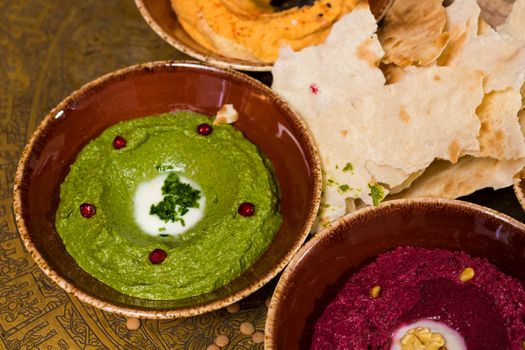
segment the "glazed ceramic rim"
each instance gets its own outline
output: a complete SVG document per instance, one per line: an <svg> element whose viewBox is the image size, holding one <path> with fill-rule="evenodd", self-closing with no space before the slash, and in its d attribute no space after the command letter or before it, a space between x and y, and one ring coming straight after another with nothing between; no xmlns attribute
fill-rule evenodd
<svg viewBox="0 0 525 350"><path fill-rule="evenodd" d="M523 210L525 211L525 193L522 187L522 183L525 187L525 179L520 177L521 178L516 178L514 179L513 188L514 193Z"/></svg>
<svg viewBox="0 0 525 350"><path fill-rule="evenodd" d="M367 207L346 215L341 218L331 225L312 237L296 254L282 274L272 296L268 310L265 326L265 350L277 350L273 333L276 321L277 309L281 308L281 296L287 292L287 287L295 273L295 269L305 255L318 244L323 241L328 239L336 233L340 227L349 223L383 210L393 207L408 207L421 205L427 206L432 204L447 207L464 208L496 218L505 222L525 232L525 224L507 215L486 207L473 203L457 200L434 198L418 198L414 199L398 199L385 202L376 207Z"/></svg>
<svg viewBox="0 0 525 350"><path fill-rule="evenodd" d="M211 65L200 62L188 61L157 61L131 66L106 74L86 84L69 95L48 113L33 134L23 151L17 167L13 192L15 217L17 226L24 245L39 268L52 280L67 292L72 294L81 301L106 311L129 317L163 319L194 316L219 309L238 301L253 293L267 283L282 271L307 238L316 216L319 207L321 194L321 170L319 154L314 141L305 124L295 111L279 96L268 87L260 82L242 73L231 70L224 70ZM28 170L28 165L32 158L33 147L38 143L58 112L66 108L71 102L90 94L93 89L122 78L128 74L146 69L163 69L170 67L187 67L207 71L226 73L227 77L233 77L245 81L256 89L260 89L269 96L288 112L288 119L293 126L306 140L305 150L312 164L310 186L313 193L313 200L310 204L306 219L299 231L296 239L285 255L280 258L277 264L265 273L261 275L245 288L225 297L214 300L200 305L170 309L164 309L154 310L137 307L121 306L105 301L98 297L82 290L52 269L32 242L24 217L22 203L24 187L22 186L24 175Z"/></svg>
<svg viewBox="0 0 525 350"><path fill-rule="evenodd" d="M135 0L135 3L141 15L154 32L169 44L178 50L192 57L222 68L231 68L246 71L254 71L267 72L271 70L274 64L253 62L237 59L233 59L213 53L207 54L189 47L169 33L164 30L153 18L142 0Z"/></svg>

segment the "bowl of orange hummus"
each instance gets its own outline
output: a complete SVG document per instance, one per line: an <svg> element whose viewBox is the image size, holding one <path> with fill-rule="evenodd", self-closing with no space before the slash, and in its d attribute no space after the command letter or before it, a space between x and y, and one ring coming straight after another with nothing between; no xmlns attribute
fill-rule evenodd
<svg viewBox="0 0 525 350"><path fill-rule="evenodd" d="M192 1L182 0L135 0L137 6L144 19L160 37L180 51L188 55L224 68L231 68L248 71L269 71L282 46L289 46L295 51L309 46L321 44L329 33L333 24L360 4L361 0L196 0ZM390 5L391 0L373 0L369 4L377 19L380 19Z"/></svg>

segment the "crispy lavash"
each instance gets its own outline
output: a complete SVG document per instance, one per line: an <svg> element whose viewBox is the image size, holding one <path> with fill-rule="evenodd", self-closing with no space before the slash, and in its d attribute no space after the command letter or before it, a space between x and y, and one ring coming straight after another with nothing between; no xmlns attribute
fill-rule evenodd
<svg viewBox="0 0 525 350"><path fill-rule="evenodd" d="M519 0L513 4L513 8L511 12L504 23L497 28L498 32L507 34L516 38L520 40L525 40L525 1Z"/></svg>
<svg viewBox="0 0 525 350"><path fill-rule="evenodd" d="M391 199L402 198L432 197L449 198L455 198L472 193L481 188L490 187L496 189L506 187L512 184L512 177L523 169L525 163L522 159L501 161L490 158L476 158L469 156L462 158L454 165L447 161L439 160L433 163L430 167L426 169L424 175L415 180L408 189L390 197Z"/></svg>
<svg viewBox="0 0 525 350"><path fill-rule="evenodd" d="M511 160L525 157L525 145L517 116L522 106L522 97L519 91L511 88L501 91L494 91L485 95L483 101L478 107L476 112L481 122L481 127L478 139L480 144L480 148L479 152L474 152L469 154L479 157L490 157L496 159Z"/></svg>
<svg viewBox="0 0 525 350"><path fill-rule="evenodd" d="M510 49L521 46L521 50L514 51L513 55L520 57L513 62L503 59L500 63L501 67L489 69L485 73L488 78L510 65L510 71L516 72L518 79L507 73L506 89L495 91L485 94L482 104L478 107L477 112L481 122L481 128L478 138L480 142L480 152L470 153L476 157L467 156L463 158L455 165L445 161L436 161L407 189L390 198L433 197L455 198L467 195L481 188L489 187L497 189L512 185L513 177L520 173L525 166L525 147L523 135L525 131L524 92L524 79L521 73L525 68L525 58L523 58L523 46L525 38L525 27L521 22L516 20L516 11L522 14L525 7L525 0L518 0L506 22L496 31L472 21L477 17L481 21L476 2L469 0L455 2L451 7L447 8L447 14L454 11L454 4L461 4L463 8L468 7L475 10L479 14L470 16L463 11L463 23L470 23L462 26L464 35L474 41L478 36L488 36L494 40L503 40L511 43ZM485 79L485 90L489 90L486 85L487 79ZM516 88L521 86L522 93ZM479 28L475 32L470 28ZM455 39L452 35L451 42ZM489 51L490 47L483 51ZM455 19L459 18L456 13ZM485 39L480 41L486 43Z"/></svg>
<svg viewBox="0 0 525 350"><path fill-rule="evenodd" d="M446 17L445 10L442 5L442 0L404 0L402 1L394 1L392 6L386 14L381 27L378 32L379 39L386 53L382 61L386 64L393 63L399 66L407 66L411 64L422 65L428 64L435 60L440 55L448 41L449 37L449 32L442 32L446 24Z"/></svg>
<svg viewBox="0 0 525 350"><path fill-rule="evenodd" d="M451 40L453 49L447 48L442 56L438 60L438 65L459 66L469 69L479 70L485 73L484 89L486 93L503 90L509 87L519 90L525 78L525 41L506 33L500 33L490 28L483 30L482 34L478 34L479 24L479 8L475 0L458 0L446 9L449 29L451 33ZM505 21L504 28L514 28L513 24Z"/></svg>
<svg viewBox="0 0 525 350"><path fill-rule="evenodd" d="M443 28L436 27L435 37L446 35L448 42L425 67L415 67L423 62L416 55L408 58L412 65L401 67L407 62L394 65L376 36L377 25L368 8L362 5L336 23L324 44L295 52L288 48L282 49L272 71L274 78L273 88L285 98L304 118L319 147L324 174L323 195L319 223L326 224L357 207L375 203L370 186L380 186L384 195L391 191L390 198L427 196L455 198L485 187L501 188L511 185L513 177L525 167L525 144L520 124L525 125L525 120L518 120L518 112L523 105L519 91L525 80L525 43L520 36L523 31L521 22L513 19L513 15L496 31L480 21L480 10L474 0L456 0L445 12L447 21ZM514 7L522 11L524 0ZM487 57L478 59L480 52ZM381 62L384 73L378 67Z"/></svg>

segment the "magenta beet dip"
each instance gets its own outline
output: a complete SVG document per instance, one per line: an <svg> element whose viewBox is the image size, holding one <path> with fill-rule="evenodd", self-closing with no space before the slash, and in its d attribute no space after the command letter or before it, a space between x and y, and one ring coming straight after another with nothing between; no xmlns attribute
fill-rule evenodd
<svg viewBox="0 0 525 350"><path fill-rule="evenodd" d="M402 326L423 319L431 319L442 323L456 330L464 339L467 349L484 350L504 349L522 350L522 343L525 339L525 292L521 282L505 275L484 259L474 258L462 252L451 252L446 250L406 247L402 247L379 256L375 262L368 265L350 278L324 311L316 323L311 349L390 349L392 334ZM474 268L475 277L466 282L462 282L459 277L462 271L468 267ZM376 298L370 297L370 290L375 286L381 286L381 294Z"/></svg>

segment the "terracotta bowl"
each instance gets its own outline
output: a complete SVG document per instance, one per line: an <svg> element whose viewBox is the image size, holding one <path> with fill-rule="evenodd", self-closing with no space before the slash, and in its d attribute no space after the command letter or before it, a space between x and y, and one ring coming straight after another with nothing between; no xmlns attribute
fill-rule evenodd
<svg viewBox="0 0 525 350"><path fill-rule="evenodd" d="M314 325L324 309L351 274L373 261L378 254L405 245L454 250L461 250L473 256L486 258L503 272L525 281L525 225L509 217L487 208L465 202L434 199L422 199L418 200L398 200L384 203L378 207L361 210L346 216L331 228L327 229L315 236L298 252L282 275L272 298L266 323L266 349L309 349Z"/></svg>
<svg viewBox="0 0 525 350"><path fill-rule="evenodd" d="M193 62L155 62L129 67L104 76L84 86L64 100L47 115L30 140L23 153L16 174L14 194L14 206L19 232L28 250L38 265L52 280L84 302L111 312L133 317L154 318L186 317L218 309L245 297L265 284L284 268L306 238L318 208L320 195L320 163L313 141L299 117L276 95L266 86L243 74ZM55 214L59 200L59 188L81 148L108 127L120 121L174 110L191 110L213 116L219 107L232 102L241 116L235 126L267 156L274 165L281 193L281 211L283 222L272 243L254 265L230 283L210 293L196 297L167 301L155 301L126 296L100 282L82 270L67 252L54 226Z"/></svg>
<svg viewBox="0 0 525 350"><path fill-rule="evenodd" d="M180 51L194 58L225 68L232 68L247 71L271 71L272 64L235 59L219 55L206 49L200 45L189 36L180 24L174 11L172 10L170 0L135 0L136 5L149 26L165 41ZM369 2L372 11L378 20L382 18L394 0L370 0Z"/></svg>

